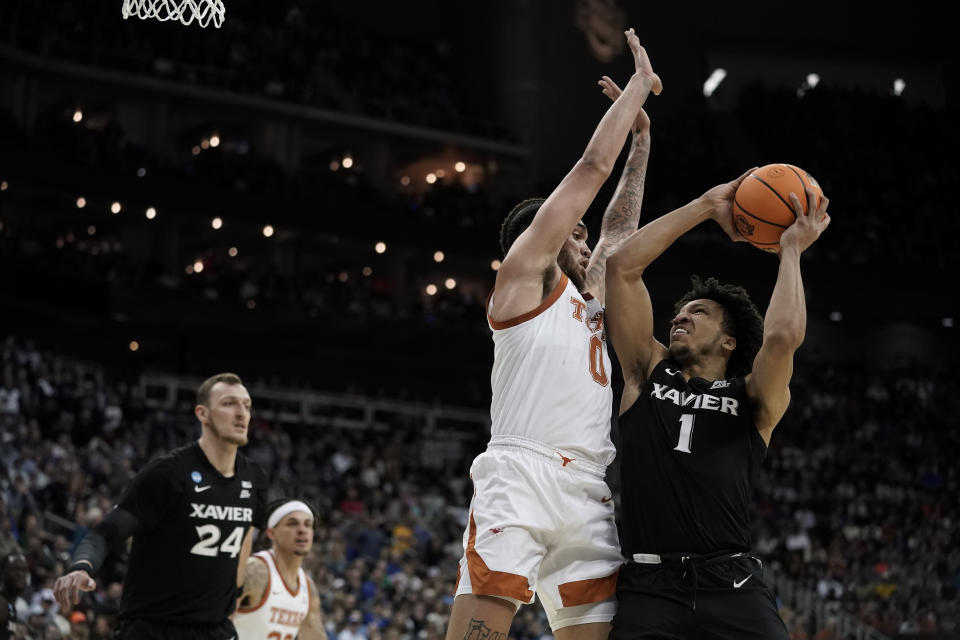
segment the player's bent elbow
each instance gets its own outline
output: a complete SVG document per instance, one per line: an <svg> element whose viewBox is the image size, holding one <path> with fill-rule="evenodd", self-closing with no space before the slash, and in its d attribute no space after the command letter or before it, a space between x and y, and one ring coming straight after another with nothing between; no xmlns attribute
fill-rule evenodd
<svg viewBox="0 0 960 640"><path fill-rule="evenodd" d="M631 256L629 251L624 251L622 247L609 256L606 261L606 271L607 279L615 278L621 280L634 281L641 278L647 265L646 261L638 262L635 256Z"/></svg>
<svg viewBox="0 0 960 640"><path fill-rule="evenodd" d="M805 332L801 329L783 328L764 332L763 341L763 347L765 350L785 353L792 353L800 347L805 337Z"/></svg>
<svg viewBox="0 0 960 640"><path fill-rule="evenodd" d="M597 154L588 152L580 159L575 167L576 172L591 176L593 179L602 184L609 177L613 170L614 162L601 157Z"/></svg>

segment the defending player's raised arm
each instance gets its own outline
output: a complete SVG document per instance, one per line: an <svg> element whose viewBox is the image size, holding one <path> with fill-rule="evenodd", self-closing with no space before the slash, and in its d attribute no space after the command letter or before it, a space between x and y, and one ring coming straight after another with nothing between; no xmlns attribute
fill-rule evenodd
<svg viewBox="0 0 960 640"><path fill-rule="evenodd" d="M248 558L242 566L244 575L240 594L238 598L237 606L239 610L253 609L262 603L269 585L270 578L269 569L265 561L261 557L253 556Z"/></svg>
<svg viewBox="0 0 960 640"><path fill-rule="evenodd" d="M327 640L327 635L325 630L318 591L314 581L308 574L307 578L310 596L309 607L309 611L307 616L300 625L297 636L298 640Z"/></svg>
<svg viewBox="0 0 960 640"><path fill-rule="evenodd" d="M517 281L541 283L543 274L556 257L564 243L591 203L611 172L626 136L650 92L659 93L660 81L654 72L645 51L631 29L626 35L634 58L636 70L621 95L608 110L598 125L581 158L541 206L531 224L514 242L498 271L496 289L501 292ZM536 304L540 302L538 292Z"/></svg>
<svg viewBox="0 0 960 640"><path fill-rule="evenodd" d="M782 234L778 276L764 320L764 332L762 345L754 361L752 372L746 377L747 393L756 405L755 425L768 445L773 430L786 411L790 398L789 384L793 369L793 355L804 339L806 323L805 300L800 268L800 255L816 240L829 224L830 217L826 210L830 200L823 196L818 207L816 194L808 187L805 194L808 202L806 212L795 194L791 194L791 202L798 219Z"/></svg>
<svg viewBox="0 0 960 640"><path fill-rule="evenodd" d="M591 255L584 289L605 305L605 282L606 260L637 228L641 211L645 179L651 144L649 116L641 108L632 128L632 139L625 165L612 200L608 205L602 219L600 236ZM618 85L606 75L599 82L605 95L616 101L622 92Z"/></svg>

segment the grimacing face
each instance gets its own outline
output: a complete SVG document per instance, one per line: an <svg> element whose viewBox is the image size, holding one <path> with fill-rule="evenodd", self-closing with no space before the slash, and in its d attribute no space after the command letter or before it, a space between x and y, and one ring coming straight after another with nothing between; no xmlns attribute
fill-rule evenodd
<svg viewBox="0 0 960 640"><path fill-rule="evenodd" d="M565 242L558 255L558 264L560 268L569 278L580 292L584 292L586 273L589 262L591 251L587 244L588 231L582 223L578 223Z"/></svg>
<svg viewBox="0 0 960 640"><path fill-rule="evenodd" d="M246 388L241 384L230 384L218 381L210 390L208 405L198 405L197 410L197 415L203 425L211 430L216 437L228 443L240 446L247 444L252 401Z"/></svg>
<svg viewBox="0 0 960 640"><path fill-rule="evenodd" d="M710 299L697 299L686 303L671 321L669 341L669 352L671 357L683 366L700 361L704 358L714 355L724 357L730 354L723 352L725 348L732 351L736 341L723 331L724 309L720 304Z"/></svg>
<svg viewBox="0 0 960 640"><path fill-rule="evenodd" d="M275 527L268 529L268 536L273 542L275 548L280 551L300 556L307 556L312 548L313 536L313 515L303 511L295 511L284 516Z"/></svg>

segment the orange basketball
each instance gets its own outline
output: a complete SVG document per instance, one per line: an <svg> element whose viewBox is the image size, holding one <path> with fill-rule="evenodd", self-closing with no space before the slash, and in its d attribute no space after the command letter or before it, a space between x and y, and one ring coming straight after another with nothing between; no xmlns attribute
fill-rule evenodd
<svg viewBox="0 0 960 640"><path fill-rule="evenodd" d="M778 163L764 166L756 170L741 183L734 197L733 215L737 229L754 247L774 253L779 252L779 239L784 230L792 224L796 218L789 196L791 192L796 194L805 210L807 206L806 186L811 187L816 194L818 206L823 193L819 185L810 174L796 166Z"/></svg>

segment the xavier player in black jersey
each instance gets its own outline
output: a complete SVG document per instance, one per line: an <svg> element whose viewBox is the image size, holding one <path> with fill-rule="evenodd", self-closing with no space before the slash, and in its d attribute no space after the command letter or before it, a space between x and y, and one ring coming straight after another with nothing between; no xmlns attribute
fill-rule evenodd
<svg viewBox="0 0 960 640"><path fill-rule="evenodd" d="M644 269L683 233L708 218L716 219L733 239L741 239L732 224L733 193L750 172L732 182L714 187L702 197L636 231L608 262L606 322L626 382L620 407L623 544L627 561L618 579L618 610L610 640L643 638L736 639L789 637L776 609L774 598L761 578L761 562L750 554L750 524L748 506L756 476L774 429L789 405L793 355L804 339L806 316L799 257L830 223L826 197L817 205L815 194L807 189L808 216L794 193L790 200L798 219L782 234L779 273L766 315L763 319L743 288L694 278L694 287L676 305L667 348L654 338L652 304L642 278Z"/></svg>
<svg viewBox="0 0 960 640"><path fill-rule="evenodd" d="M239 583L239 567L244 567L251 548L253 527L264 527L267 479L261 468L237 452L246 443L252 402L238 375L226 373L211 377L199 387L195 415L203 427L200 440L155 458L135 477L115 509L80 542L69 572L57 581L54 594L64 611L79 601L79 592L95 589L93 577L110 549L133 537L123 589L116 638L124 639L230 640L237 634L228 616L234 611Z"/></svg>

